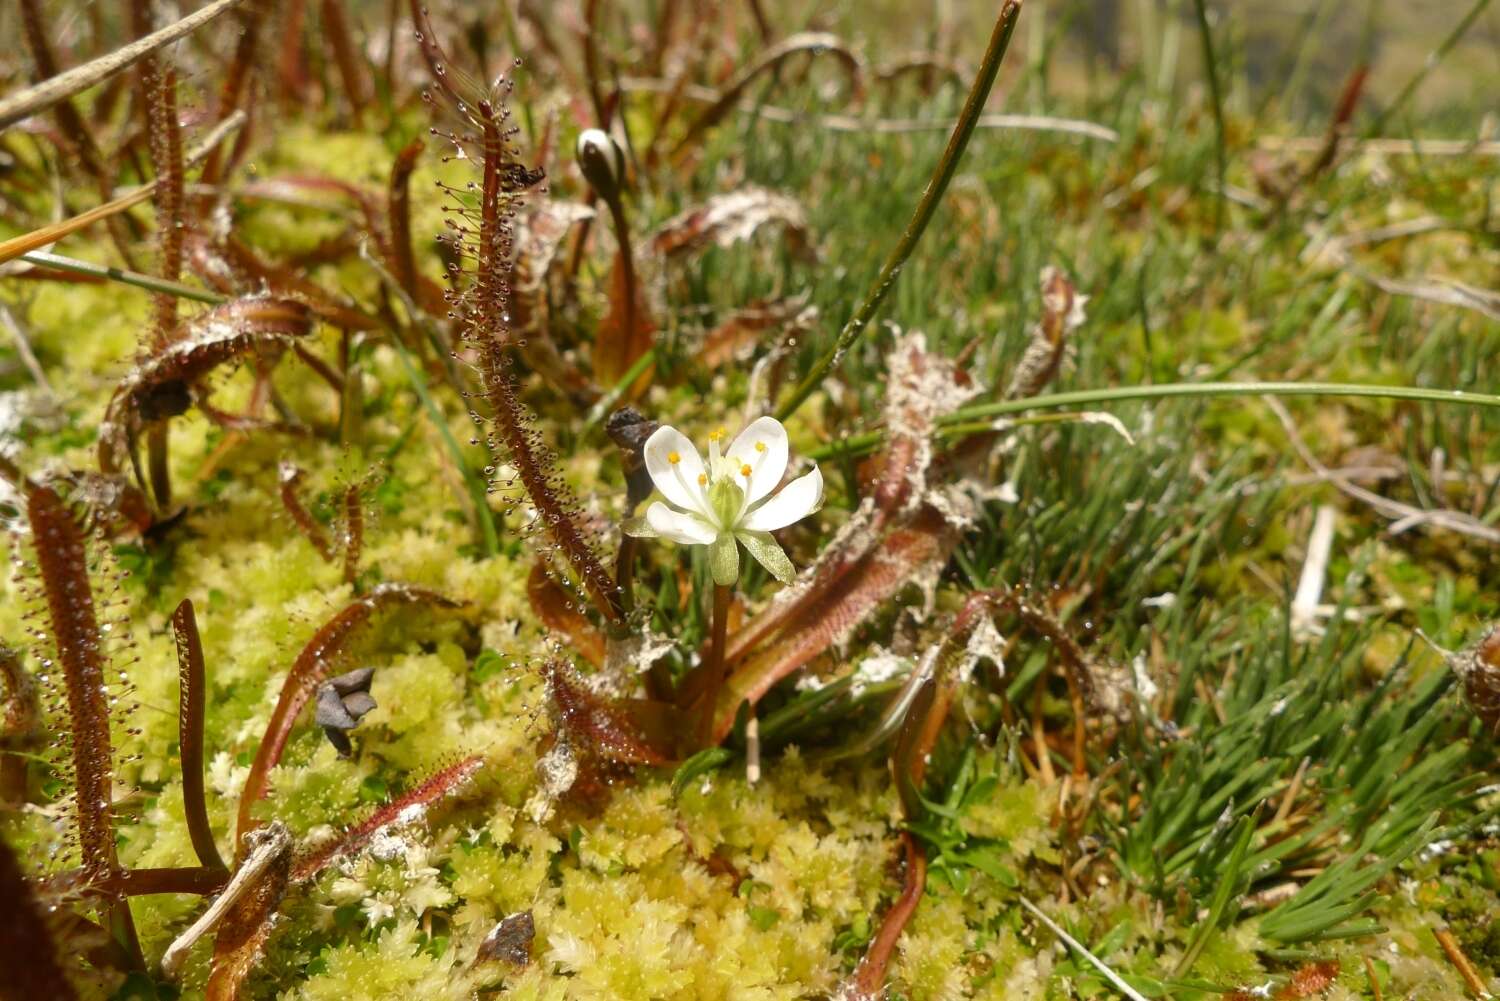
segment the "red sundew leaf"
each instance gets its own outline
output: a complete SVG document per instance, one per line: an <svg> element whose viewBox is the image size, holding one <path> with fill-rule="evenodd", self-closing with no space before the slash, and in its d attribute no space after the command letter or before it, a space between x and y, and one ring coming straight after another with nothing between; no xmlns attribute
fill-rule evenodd
<svg viewBox="0 0 1500 1001"><path fill-rule="evenodd" d="M846 638L878 608L926 571L947 561L956 540L956 534L938 513L929 509L866 550L840 578L838 588L823 588L809 600L800 602L783 620L774 640L749 652L733 669L720 696L712 738L716 744L730 731L740 702L755 703L778 682Z"/></svg>
<svg viewBox="0 0 1500 1001"><path fill-rule="evenodd" d="M659 766L671 763L669 755L652 747L627 715L628 710L623 706L613 705L587 689L571 668L561 661L554 660L546 663L543 668L549 698L558 723L580 746L615 764Z"/></svg>
<svg viewBox="0 0 1500 1001"><path fill-rule="evenodd" d="M413 822L425 814L425 810L440 799L453 794L481 770L485 762L483 756L475 755L443 768L406 793L376 810L370 817L346 831L343 836L325 846L298 858L291 872L292 882L301 883L313 878L335 859L362 849L378 831L391 825L403 826Z"/></svg>
<svg viewBox="0 0 1500 1001"><path fill-rule="evenodd" d="M348 654L351 645L377 612L395 607L426 605L449 609L460 608L462 604L429 589L398 583L382 583L344 608L315 633L301 651L290 669L254 759L241 796L238 817L238 832L241 837L254 826L251 816L251 807L266 794L270 771L279 761L301 710L312 698L317 687Z"/></svg>
<svg viewBox="0 0 1500 1001"><path fill-rule="evenodd" d="M1275 1001L1303 1001L1325 991L1336 981L1340 968L1340 963L1336 960L1307 963L1294 972L1288 983L1274 995Z"/></svg>
<svg viewBox="0 0 1500 1001"><path fill-rule="evenodd" d="M551 576L544 560L533 564L528 580L528 595L533 610L546 628L564 635L571 647L596 667L603 667L606 659L605 637L573 604L574 598Z"/></svg>
<svg viewBox="0 0 1500 1001"><path fill-rule="evenodd" d="M224 303L194 318L173 342L132 369L117 385L100 424L98 452L101 469L106 473L119 472L122 455L133 454L134 442L145 427L186 411L194 385L224 363L257 355L278 354L296 338L307 335L313 323L308 306L290 299L251 297Z"/></svg>
<svg viewBox="0 0 1500 1001"><path fill-rule="evenodd" d="M57 1001L70 1001L78 996L58 959L58 951L49 931L47 913L36 900L16 858L7 844L0 838L0 967L5 970L5 997Z"/></svg>
<svg viewBox="0 0 1500 1001"><path fill-rule="evenodd" d="M106 655L88 571L85 537L73 514L50 487L27 481L23 488L57 661L65 683L75 788L75 809L84 871L89 881L101 881L118 869L111 813L112 787L112 750L109 711L105 685Z"/></svg>

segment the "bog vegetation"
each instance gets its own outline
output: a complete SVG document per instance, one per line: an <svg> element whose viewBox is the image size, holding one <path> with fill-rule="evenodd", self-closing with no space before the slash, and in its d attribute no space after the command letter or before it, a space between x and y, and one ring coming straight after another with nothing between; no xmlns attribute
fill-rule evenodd
<svg viewBox="0 0 1500 1001"><path fill-rule="evenodd" d="M1473 35L1497 28L1485 0L1430 12L1431 55L1399 78L1370 61L1378 11L1361 45L1331 46L1337 4L1317 3L1269 65L1225 4L1137 4L1134 49L1091 4L969 4L960 13L749 2L488 5L216 0L190 11L139 0L121 9L20 0L0 17L13 49L0 58L0 504L13 561L0 604L0 996L20 998L1178 998L1445 998L1486 994L1500 962L1496 739L1500 734L1500 315L1496 143L1477 103L1500 77L1481 57L1473 88L1444 80ZM1332 64L1341 84L1309 101L1307 79Z"/></svg>

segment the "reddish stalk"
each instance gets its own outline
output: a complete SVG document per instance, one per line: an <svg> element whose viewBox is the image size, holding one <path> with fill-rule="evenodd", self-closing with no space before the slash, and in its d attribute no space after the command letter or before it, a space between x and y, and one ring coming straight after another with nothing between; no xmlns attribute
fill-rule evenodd
<svg viewBox="0 0 1500 1001"><path fill-rule="evenodd" d="M430 590L398 583L380 584L368 594L349 604L314 634L299 654L290 669L253 761L240 798L237 823L238 841L255 826L251 813L253 807L267 792L270 771L280 760L300 711L312 697L318 684L349 656L352 643L368 626L376 612L399 606L428 605L443 608L457 608L460 604Z"/></svg>
<svg viewBox="0 0 1500 1001"><path fill-rule="evenodd" d="M400 285L415 302L422 302L417 283L417 274L412 246L410 212L410 178L425 147L420 139L415 139L398 153L393 166L388 195L388 211L392 270Z"/></svg>
<svg viewBox="0 0 1500 1001"><path fill-rule="evenodd" d="M343 500L344 517L342 545L343 553L343 578L346 583L353 585L359 573L359 563L362 552L364 533L364 513L359 485L351 485L345 489Z"/></svg>
<svg viewBox="0 0 1500 1001"><path fill-rule="evenodd" d="M351 108L351 121L356 130L363 126L363 112L367 97L366 81L363 74L357 45L352 35L341 0L321 0L320 13L322 27L330 44L345 93Z"/></svg>
<svg viewBox="0 0 1500 1001"><path fill-rule="evenodd" d="M905 873L902 892L884 916L876 936L871 942L854 975L854 997L861 999L875 999L883 996L889 960L902 933L914 914L924 892L927 862L924 852L910 833L903 831L900 836L905 855Z"/></svg>
<svg viewBox="0 0 1500 1001"><path fill-rule="evenodd" d="M217 850L207 812L204 784L204 747L203 732L205 705L206 667L193 604L185 598L176 608L172 616L173 633L179 662L179 744L185 818L195 853L204 867L224 871L225 865Z"/></svg>
<svg viewBox="0 0 1500 1001"><path fill-rule="evenodd" d="M299 488L304 472L293 463L283 462L280 468L280 495L283 505L294 524L325 561L332 561L335 554L334 547L323 527L304 506L299 493Z"/></svg>
<svg viewBox="0 0 1500 1001"><path fill-rule="evenodd" d="M53 106L52 113L61 132L71 143L83 169L94 181L102 202L109 202L112 197L113 179L106 168L103 156L88 126L70 98L65 98ZM60 69L45 30L46 19L41 11L38 0L21 0L20 7L23 30L36 67L35 77L38 82L57 76ZM131 238L123 218L111 216L105 220L110 237L127 268L134 270L136 266L130 250Z"/></svg>

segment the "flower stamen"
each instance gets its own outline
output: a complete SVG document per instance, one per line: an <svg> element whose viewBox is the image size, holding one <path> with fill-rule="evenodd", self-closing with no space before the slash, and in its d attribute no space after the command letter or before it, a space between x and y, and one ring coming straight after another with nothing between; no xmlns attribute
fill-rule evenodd
<svg viewBox="0 0 1500 1001"><path fill-rule="evenodd" d="M675 451L671 451L667 456L669 463L675 465L679 463L681 458L680 454Z"/></svg>

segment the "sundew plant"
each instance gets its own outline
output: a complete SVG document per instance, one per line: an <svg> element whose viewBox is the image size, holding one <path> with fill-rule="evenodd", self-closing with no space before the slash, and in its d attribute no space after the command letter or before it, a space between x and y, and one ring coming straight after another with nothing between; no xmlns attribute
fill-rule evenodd
<svg viewBox="0 0 1500 1001"><path fill-rule="evenodd" d="M0 1000L221 1001L963 999L1458 999L1500 991L1500 373L1500 11L1486 1L1240 4L1219 0L558 1L14 0L0 14L0 399L0 512L9 560L0 588Z"/></svg>

